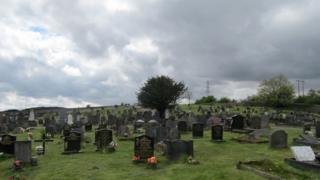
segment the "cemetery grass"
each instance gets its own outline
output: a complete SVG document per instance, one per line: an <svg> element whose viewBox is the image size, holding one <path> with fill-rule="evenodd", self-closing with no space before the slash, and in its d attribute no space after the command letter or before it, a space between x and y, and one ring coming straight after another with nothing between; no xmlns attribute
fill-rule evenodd
<svg viewBox="0 0 320 180"><path fill-rule="evenodd" d="M103 179L149 179L158 180L169 179L263 179L249 171L238 170L235 164L239 161L247 161L267 159L272 161L277 165L291 171L305 175L309 179L320 179L320 175L312 172L298 170L289 166L283 162L284 158L293 157L289 149L279 150L273 150L269 148L268 144L242 144L229 140L233 137L241 136L239 134L227 132L224 133L224 139L227 141L223 143L216 143L210 142L210 130L206 130L204 139L194 139L194 147L195 159L199 161L200 165L192 165L188 164L182 159L178 161L172 162L167 161L164 157L157 155L159 159L159 167L155 170L146 168L146 164L133 164L131 160L133 155L133 141L117 141L118 147L116 153L103 153L95 152L95 146L91 143L85 144L82 153L71 155L62 155L63 147L63 141L59 137L55 137L54 142L47 143L46 150L46 155L38 157L38 166L30 167L32 166L24 167L22 171L14 173L11 168L14 159L10 158L0 159L0 179L6 179L15 174L28 179L38 180L49 179L59 180L88 179L96 180ZM289 145L291 145L292 139L300 134L301 129L289 127L280 127L289 133ZM39 130L34 130L34 139L39 139L40 135ZM26 134L18 134L18 140L25 140L27 136ZM191 139L191 132L182 136L183 139ZM34 150L35 146L42 144L33 142L33 154L35 154ZM93 133L86 133L92 140L94 139ZM273 130L279 128L273 127Z"/></svg>

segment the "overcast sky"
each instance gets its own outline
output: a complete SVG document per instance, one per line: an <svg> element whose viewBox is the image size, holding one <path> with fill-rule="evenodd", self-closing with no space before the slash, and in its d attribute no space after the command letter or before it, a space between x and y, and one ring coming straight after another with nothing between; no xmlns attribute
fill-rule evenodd
<svg viewBox="0 0 320 180"><path fill-rule="evenodd" d="M210 92L217 97L227 96L231 98L242 99L255 93L260 81L281 73L285 75L294 83L297 79L306 80L305 88L319 88L320 78L320 0L314 0L196 0L105 0L35 0L31 1L9 0L1 0L0 7L0 110L11 108L22 108L38 106L59 106L74 107L87 105L111 105L123 102L130 103L136 102L136 93L146 79L156 75L168 75L179 81L184 81L192 92L194 99L206 95L206 81L210 80Z"/></svg>

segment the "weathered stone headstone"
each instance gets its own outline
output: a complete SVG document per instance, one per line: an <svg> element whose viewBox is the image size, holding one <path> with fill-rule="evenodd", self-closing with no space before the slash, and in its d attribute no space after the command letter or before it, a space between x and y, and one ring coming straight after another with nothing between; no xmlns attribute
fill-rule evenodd
<svg viewBox="0 0 320 180"><path fill-rule="evenodd" d="M170 128L161 126L156 128L156 133L155 142L156 142L162 141L168 139L169 134L170 130Z"/></svg>
<svg viewBox="0 0 320 180"><path fill-rule="evenodd" d="M65 154L72 153L76 153L80 151L81 147L81 133L76 131L71 131L69 135L69 136L64 137L64 152Z"/></svg>
<svg viewBox="0 0 320 180"><path fill-rule="evenodd" d="M124 125L120 126L117 130L117 131L116 135L120 137L130 137L131 135L129 127L127 125Z"/></svg>
<svg viewBox="0 0 320 180"><path fill-rule="evenodd" d="M8 154L14 154L15 152L14 148L15 146L16 136L12 136L7 134L5 135L0 136L0 152L2 152Z"/></svg>
<svg viewBox="0 0 320 180"><path fill-rule="evenodd" d="M192 134L194 139L195 138L199 138L203 137L204 125L201 123L193 123Z"/></svg>
<svg viewBox="0 0 320 180"><path fill-rule="evenodd" d="M268 128L270 117L266 114L265 114L261 116L261 128L263 128L261 129Z"/></svg>
<svg viewBox="0 0 320 180"><path fill-rule="evenodd" d="M108 147L111 142L113 141L112 130L106 129L100 129L96 131L96 141L97 151L100 151L107 150Z"/></svg>
<svg viewBox="0 0 320 180"><path fill-rule="evenodd" d="M270 137L270 146L271 148L275 148L279 149L282 148L286 148L288 145L288 137L287 133L283 130L278 130L274 132L273 132Z"/></svg>
<svg viewBox="0 0 320 180"><path fill-rule="evenodd" d="M172 128L174 129L170 129L168 137L169 140L176 140L180 139L180 134L177 128Z"/></svg>
<svg viewBox="0 0 320 180"><path fill-rule="evenodd" d="M250 127L254 129L260 129L261 127L261 118L260 117L256 115L257 116L254 116L251 118Z"/></svg>
<svg viewBox="0 0 320 180"><path fill-rule="evenodd" d="M211 137L212 141L223 141L223 126L221 125L214 125L216 126L212 126L211 132L212 136Z"/></svg>
<svg viewBox="0 0 320 180"><path fill-rule="evenodd" d="M30 163L32 158L32 152L31 141L16 141L15 144L15 160L19 160L23 162L24 163Z"/></svg>
<svg viewBox="0 0 320 180"><path fill-rule="evenodd" d="M154 139L150 137L145 135L142 135L135 138L134 151L135 156L140 158L140 160L145 160L153 156L154 156Z"/></svg>

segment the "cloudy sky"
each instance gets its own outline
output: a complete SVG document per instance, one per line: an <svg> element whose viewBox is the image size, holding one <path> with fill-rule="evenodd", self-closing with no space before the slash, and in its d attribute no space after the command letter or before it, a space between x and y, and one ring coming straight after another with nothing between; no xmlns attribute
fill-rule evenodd
<svg viewBox="0 0 320 180"><path fill-rule="evenodd" d="M319 88L320 78L320 0L314 0L232 0L119 0L35 0L31 1L9 0L1 0L0 7L0 110L11 108L21 108L37 106L62 106L73 107L87 105L111 105L123 102L132 103L136 102L136 92L147 78L157 75L168 75L179 81L184 81L192 92L194 99L206 95L206 81L210 81L210 92L217 97L227 96L238 99L254 94L260 81L281 73L287 76L294 84L297 79L306 80L306 89Z"/></svg>

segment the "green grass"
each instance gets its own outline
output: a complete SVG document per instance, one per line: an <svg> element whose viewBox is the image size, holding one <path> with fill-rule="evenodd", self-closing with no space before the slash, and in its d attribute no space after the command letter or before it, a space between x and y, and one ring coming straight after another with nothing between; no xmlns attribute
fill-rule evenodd
<svg viewBox="0 0 320 180"><path fill-rule="evenodd" d="M289 157L293 157L289 149L281 150L273 150L269 148L268 144L240 144L229 139L240 136L239 134L224 132L225 143L218 144L210 142L210 131L206 131L204 138L194 140L195 159L200 161L200 165L189 165L182 160L174 162L170 162L163 157L159 156L159 168L155 170L147 169L145 164L133 164L131 160L133 155L133 141L117 141L118 145L117 151L111 154L95 152L95 146L92 144L85 144L82 153L71 155L62 155L63 147L63 141L57 137L53 142L47 144L46 155L38 157L38 166L32 167L26 167L21 171L16 174L26 177L33 180L53 179L58 180L66 179L70 180L75 179L135 179L151 179L155 180L172 179L263 179L251 172L236 169L236 163L239 161L244 161L268 159L291 171L304 174L311 179L320 179L320 174L316 174L312 172L301 171L293 168L284 163L283 159ZM14 158L0 160L0 179L6 179L14 174L11 168ZM289 135L289 145L291 144L292 138L297 136L302 130L295 128L285 128ZM18 140L26 139L27 134L18 134ZM34 131L34 139L40 138L39 131ZM183 139L191 139L191 133L183 135ZM33 150L36 146L42 144L32 142ZM93 139L93 133L87 133L85 134Z"/></svg>

